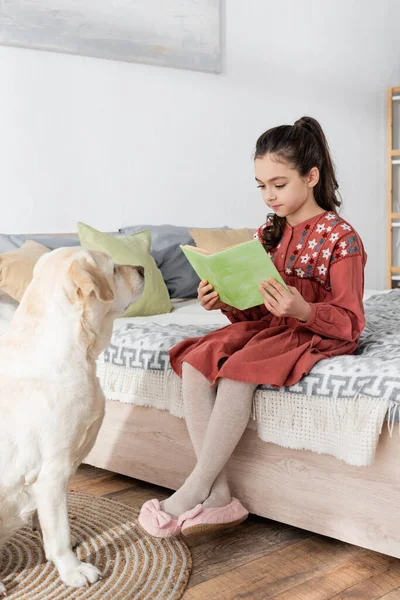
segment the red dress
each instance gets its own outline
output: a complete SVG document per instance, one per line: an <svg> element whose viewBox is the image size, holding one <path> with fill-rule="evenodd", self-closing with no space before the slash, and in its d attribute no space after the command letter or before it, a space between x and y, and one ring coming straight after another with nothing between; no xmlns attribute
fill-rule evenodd
<svg viewBox="0 0 400 600"><path fill-rule="evenodd" d="M264 304L244 311L236 310L224 312L232 323L200 338L189 338L174 346L169 352L171 366L178 375L182 377L182 362L186 361L204 375L212 385L221 377L242 381L279 387L296 384L320 360L334 356L354 353L365 323L363 303L364 269L367 257L361 239L352 227L334 212L324 212L292 227L287 222L280 242L271 253L275 265L287 284L296 287L311 307L311 314L307 322L302 322L292 317L277 317L268 311ZM262 243L261 231L265 226L260 227L256 235Z"/></svg>

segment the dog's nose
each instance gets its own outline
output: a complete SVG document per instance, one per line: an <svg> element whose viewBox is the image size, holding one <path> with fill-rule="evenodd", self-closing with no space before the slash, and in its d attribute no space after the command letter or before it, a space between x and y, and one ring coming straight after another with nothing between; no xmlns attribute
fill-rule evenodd
<svg viewBox="0 0 400 600"><path fill-rule="evenodd" d="M135 267L141 276L144 277L144 267L142 266L137 266Z"/></svg>

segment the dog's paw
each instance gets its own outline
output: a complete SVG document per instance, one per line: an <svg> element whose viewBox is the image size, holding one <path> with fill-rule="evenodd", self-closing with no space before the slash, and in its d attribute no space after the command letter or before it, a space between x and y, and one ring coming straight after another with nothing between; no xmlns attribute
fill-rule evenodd
<svg viewBox="0 0 400 600"><path fill-rule="evenodd" d="M6 596L7 594L7 592L5 587L0 581L0 596Z"/></svg>
<svg viewBox="0 0 400 600"><path fill-rule="evenodd" d="M101 579L102 575L100 571L94 566L88 563L80 562L75 568L70 570L64 574L61 578L64 583L69 586L76 588L86 586L92 584Z"/></svg>

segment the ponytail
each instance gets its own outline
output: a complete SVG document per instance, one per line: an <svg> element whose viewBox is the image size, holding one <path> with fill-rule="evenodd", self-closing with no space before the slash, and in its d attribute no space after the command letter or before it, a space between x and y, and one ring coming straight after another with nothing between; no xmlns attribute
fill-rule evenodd
<svg viewBox="0 0 400 600"><path fill-rule="evenodd" d="M259 137L256 144L255 159L261 158L267 154L273 154L292 165L299 173L303 177L307 175L313 167L318 167L320 176L319 180L314 189L314 196L318 205L325 210L336 212L342 201L338 197L338 185L334 167L325 135L318 121L306 116L299 119L292 125L279 126L268 130ZM263 228L264 243L267 250L272 250L280 241L287 220L272 213L267 215L267 221L272 226Z"/></svg>

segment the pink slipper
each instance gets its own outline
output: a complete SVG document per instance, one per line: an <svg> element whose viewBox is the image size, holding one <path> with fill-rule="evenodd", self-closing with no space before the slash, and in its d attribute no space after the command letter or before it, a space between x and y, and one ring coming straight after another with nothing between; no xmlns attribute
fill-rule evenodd
<svg viewBox="0 0 400 600"><path fill-rule="evenodd" d="M183 535L200 535L211 532L216 531L237 525L247 519L249 513L243 506L238 499L232 498L231 502L227 505L222 507L208 508L204 508L195 515L187 518L182 523L181 531Z"/></svg>
<svg viewBox="0 0 400 600"><path fill-rule="evenodd" d="M144 503L139 514L138 521L141 528L154 537L163 538L168 538L176 536L181 532L181 527L184 520L188 518L195 517L202 510L202 505L198 504L195 508L185 512L177 520L173 519L171 515L161 510L160 503L158 499L153 499Z"/></svg>

